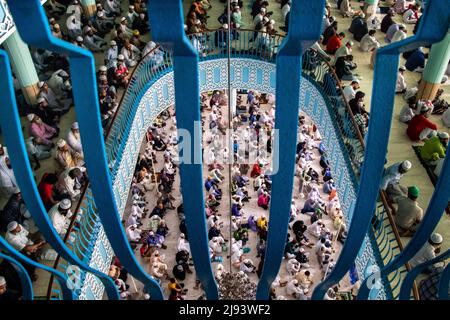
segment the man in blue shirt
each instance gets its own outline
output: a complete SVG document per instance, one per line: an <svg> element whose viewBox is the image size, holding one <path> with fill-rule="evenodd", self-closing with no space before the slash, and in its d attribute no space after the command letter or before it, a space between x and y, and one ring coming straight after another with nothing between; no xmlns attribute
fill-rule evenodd
<svg viewBox="0 0 450 320"><path fill-rule="evenodd" d="M427 56L422 50L421 48L418 48L409 56L405 64L406 69L410 71L422 72L425 66L425 60Z"/></svg>

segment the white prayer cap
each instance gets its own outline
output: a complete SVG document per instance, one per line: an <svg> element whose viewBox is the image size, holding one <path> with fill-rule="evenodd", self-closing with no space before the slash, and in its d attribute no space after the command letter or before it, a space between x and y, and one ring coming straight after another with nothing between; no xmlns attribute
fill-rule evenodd
<svg viewBox="0 0 450 320"><path fill-rule="evenodd" d="M433 233L430 237L430 241L434 244L441 244L443 241L443 236L438 233Z"/></svg>
<svg viewBox="0 0 450 320"><path fill-rule="evenodd" d="M153 230L152 232L151 230L149 233L150 236L153 236L154 234Z"/></svg>
<svg viewBox="0 0 450 320"><path fill-rule="evenodd" d="M71 200L70 200L66 198L64 199L59 203L59 207L64 210L66 210L70 209L72 205Z"/></svg>
<svg viewBox="0 0 450 320"><path fill-rule="evenodd" d="M147 292L145 295L144 293L144 299L146 300L150 300L150 296Z"/></svg>
<svg viewBox="0 0 450 320"><path fill-rule="evenodd" d="M406 171L410 170L412 166L411 162L407 160L406 160L402 162L401 167Z"/></svg>
<svg viewBox="0 0 450 320"><path fill-rule="evenodd" d="M63 70L62 69L59 73L60 76L63 77L68 77L69 76L67 72Z"/></svg>
<svg viewBox="0 0 450 320"><path fill-rule="evenodd" d="M122 22L127 20L126 19L125 17L124 17L122 17L120 21Z"/></svg>
<svg viewBox="0 0 450 320"><path fill-rule="evenodd" d="M235 6L234 9L240 9L240 7L239 6Z"/></svg>
<svg viewBox="0 0 450 320"><path fill-rule="evenodd" d="M130 5L129 8L129 9L133 9L133 11L135 7L133 6L135 5Z"/></svg>
<svg viewBox="0 0 450 320"><path fill-rule="evenodd" d="M352 41L347 41L347 44L351 46L355 45L354 44L354 42Z"/></svg>
<svg viewBox="0 0 450 320"><path fill-rule="evenodd" d="M121 298L124 299L127 297L127 293L126 292L122 292L120 295Z"/></svg>
<svg viewBox="0 0 450 320"><path fill-rule="evenodd" d="M119 54L117 58L119 61L123 61L125 58L123 54Z"/></svg>
<svg viewBox="0 0 450 320"><path fill-rule="evenodd" d="M41 81L39 82L38 83L38 87L41 88L43 87L44 83L45 82Z"/></svg>
<svg viewBox="0 0 450 320"><path fill-rule="evenodd" d="M145 18L145 14L141 13L140 16L141 19L144 19Z"/></svg>
<svg viewBox="0 0 450 320"><path fill-rule="evenodd" d="M55 22L55 18L51 17L49 20L50 24L51 23Z"/></svg>
<svg viewBox="0 0 450 320"><path fill-rule="evenodd" d="M292 280L292 283L295 285L299 284L298 283L298 281L299 280L296 279Z"/></svg>
<svg viewBox="0 0 450 320"><path fill-rule="evenodd" d="M64 147L66 145L66 141L63 139L59 139L57 142L57 146L60 148Z"/></svg>
<svg viewBox="0 0 450 320"><path fill-rule="evenodd" d="M275 24L275 20L273 19L271 19L270 22L271 25L274 25Z"/></svg>
<svg viewBox="0 0 450 320"><path fill-rule="evenodd" d="M77 42L83 42L83 38L80 36L79 35L76 39Z"/></svg>
<svg viewBox="0 0 450 320"><path fill-rule="evenodd" d="M110 45L113 46L117 45L116 41L115 40L111 40Z"/></svg>
<svg viewBox="0 0 450 320"><path fill-rule="evenodd" d="M45 102L45 98L41 97L37 99L37 103L39 104Z"/></svg>
<svg viewBox="0 0 450 320"><path fill-rule="evenodd" d="M364 12L360 12L359 15L359 17L364 18L365 18L365 16Z"/></svg>
<svg viewBox="0 0 450 320"><path fill-rule="evenodd" d="M446 132L438 132L438 134L437 134L440 139L449 139L449 134Z"/></svg>
<svg viewBox="0 0 450 320"><path fill-rule="evenodd" d="M266 8L262 7L260 10L261 13L266 13Z"/></svg>
<svg viewBox="0 0 450 320"><path fill-rule="evenodd" d="M92 30L92 28L88 26L86 29L86 32L88 32Z"/></svg>
<svg viewBox="0 0 450 320"><path fill-rule="evenodd" d="M98 11L97 14L97 16L101 18L102 17L104 16L104 12L102 11Z"/></svg>
<svg viewBox="0 0 450 320"><path fill-rule="evenodd" d="M236 24L236 28L240 28L240 24Z"/></svg>
<svg viewBox="0 0 450 320"><path fill-rule="evenodd" d="M226 24L223 24L223 27L222 25L223 29L228 29L228 24L224 23Z"/></svg>
<svg viewBox="0 0 450 320"><path fill-rule="evenodd" d="M108 71L107 70L107 67L103 65L99 67L99 71L104 72Z"/></svg>
<svg viewBox="0 0 450 320"><path fill-rule="evenodd" d="M406 67L404 66L400 66L399 70L402 71L406 71Z"/></svg>
<svg viewBox="0 0 450 320"><path fill-rule="evenodd" d="M180 233L180 238L183 238L184 240L185 236L184 233Z"/></svg>
<svg viewBox="0 0 450 320"><path fill-rule="evenodd" d="M195 24L199 25L200 23L201 25L201 22L198 18L195 22Z"/></svg>
<svg viewBox="0 0 450 320"><path fill-rule="evenodd" d="M8 233L9 232L10 232L14 230L18 227L19 224L15 221L10 222L7 226Z"/></svg>
<svg viewBox="0 0 450 320"><path fill-rule="evenodd" d="M249 264L250 262L250 260L248 259L244 259L243 263L244 261L244 264Z"/></svg>
<svg viewBox="0 0 450 320"><path fill-rule="evenodd" d="M0 276L0 286L2 286L6 285L6 279L2 276Z"/></svg>
<svg viewBox="0 0 450 320"><path fill-rule="evenodd" d="M406 26L403 24L399 24L399 29L406 29Z"/></svg>
<svg viewBox="0 0 450 320"><path fill-rule="evenodd" d="M56 25L55 23L53 27L56 29L59 29L60 27L60 25L56 23Z"/></svg>
<svg viewBox="0 0 450 320"><path fill-rule="evenodd" d="M71 128L77 130L75 129L79 129L79 125L78 122L74 122L71 127Z"/></svg>
<svg viewBox="0 0 450 320"><path fill-rule="evenodd" d="M34 117L35 119L35 114L31 113L32 114L28 114L27 117L27 118L30 122L33 121Z"/></svg>

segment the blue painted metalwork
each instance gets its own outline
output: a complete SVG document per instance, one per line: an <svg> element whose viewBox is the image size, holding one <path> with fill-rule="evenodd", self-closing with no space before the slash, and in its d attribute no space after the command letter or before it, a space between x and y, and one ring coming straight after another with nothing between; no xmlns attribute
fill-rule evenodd
<svg viewBox="0 0 450 320"><path fill-rule="evenodd" d="M389 45L378 50L376 59L374 84L368 142L368 150L371 150L372 156L365 161L362 172L369 176L365 176L373 185L367 188L368 192L358 195L364 197L360 202L362 206L358 212L374 212L368 210L368 203L375 204L377 195L372 191L372 187L378 187L381 180L389 135L391 121L385 121L392 118L393 104L395 92L396 72L400 53L422 46L438 42L447 34L450 23L450 0L442 1L429 1L425 9L416 35L403 41ZM424 218L415 234L402 253L381 270L381 274L389 274L413 258L418 249L422 247L434 230L447 206L450 195L450 168L449 153L447 149L447 154L441 174ZM366 286L367 280L363 283L358 295L359 300L366 298L370 289ZM391 106L387 112L382 108L387 106ZM369 185L364 183L361 178L361 185ZM436 25L436 19L442 22ZM371 143L376 146L371 148Z"/></svg>
<svg viewBox="0 0 450 320"><path fill-rule="evenodd" d="M199 98L198 54L185 35L182 5L181 0L149 0L148 5L153 37L158 41L171 43L175 49L173 57L177 129L183 129L188 131L191 137L190 152L191 158L190 163L182 162L179 166L180 171L181 189L186 222L192 256L195 263L196 273L202 284L208 299L218 299L218 291L216 282L212 271L210 259L203 188L201 149L201 123Z"/></svg>
<svg viewBox="0 0 450 320"><path fill-rule="evenodd" d="M414 281L420 273L421 273L426 269L434 264L445 260L450 257L450 249L438 256L433 259L419 265L412 269L406 276L402 284L400 293L399 298L401 300L410 300L410 294ZM447 274L444 280L441 275L440 286L446 285L446 287L448 296L448 287L449 285L448 276ZM439 288L439 297L442 293L441 288ZM444 272L448 272L448 265Z"/></svg>
<svg viewBox="0 0 450 320"><path fill-rule="evenodd" d="M450 0L429 2L421 19L421 24L416 35L402 41L381 48L377 50L369 129L367 140L365 161L363 165L355 210L346 241L335 268L323 282L317 286L313 293L312 299L322 299L328 288L338 282L350 268L357 254L356 248L360 247L366 234L374 211L385 161L392 117L395 88L400 53L440 41L448 31L448 23L450 16ZM442 190L439 194L435 193L429 207L434 209L424 219L421 228L411 242L415 242L415 249L425 242L434 228L435 217L443 212L448 202L449 196L448 191ZM358 298L367 298L370 289L363 283ZM404 259L397 259L399 267L405 263ZM436 24L436 21L448 22ZM402 257L407 257L404 250ZM408 252L412 252L411 248Z"/></svg>
<svg viewBox="0 0 450 320"><path fill-rule="evenodd" d="M92 188L101 219L109 239L119 258L128 271L143 283L154 299L163 299L162 292L155 280L147 275L136 260L126 238L116 206L111 184L107 162L103 152L99 153L98 150L104 150L103 132L101 127L95 72L94 59L90 52L56 38L51 35L46 16L39 0L26 0L22 1L8 1L14 20L22 38L25 42L39 48L43 48L68 56L71 70L75 105L79 120L86 164L90 174ZM45 214L31 175L31 169L24 156L26 154L21 133L7 144L13 148L18 148L13 153L19 167L28 168L26 173L22 170L16 172L18 180L29 187L24 188L24 195L31 212L35 215L35 219L46 238L59 253L64 253L67 259L100 278L106 289L109 297L114 300L119 298L116 286L110 277L86 265L69 251L59 237L50 226L48 218ZM15 124L19 124L17 113ZM20 131L19 125L15 130Z"/></svg>
<svg viewBox="0 0 450 320"><path fill-rule="evenodd" d="M302 65L302 56L311 45L319 39L325 5L325 1L315 1L299 0L293 2L290 11L291 16L289 28L289 33L278 52L276 62L276 78L277 107L275 111L275 132L280 138L275 140L273 148L274 152L272 161L278 171L272 178L272 196L270 206L270 218L264 264L257 290L256 299L269 299L271 285L278 273L280 264L283 258L290 215L295 165L297 138L297 134L300 99L299 95ZM283 152L280 152L280 142L281 136L283 140Z"/></svg>
<svg viewBox="0 0 450 320"><path fill-rule="evenodd" d="M0 258L2 258L10 262L13 266L17 273L19 277L21 282L22 292L22 300L33 300L34 296L33 288L32 286L32 282L26 270L18 261L11 257L0 252Z"/></svg>

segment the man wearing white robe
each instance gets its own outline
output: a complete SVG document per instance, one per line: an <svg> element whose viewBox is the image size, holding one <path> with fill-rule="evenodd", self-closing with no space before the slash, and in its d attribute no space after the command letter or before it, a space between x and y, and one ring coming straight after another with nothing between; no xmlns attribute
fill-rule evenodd
<svg viewBox="0 0 450 320"><path fill-rule="evenodd" d="M63 238L64 238L66 234L71 221L70 219L73 215L70 209L72 205L71 201L68 199L63 199L63 200L51 208L49 212L49 216L52 223L54 227L56 232Z"/></svg>
<svg viewBox="0 0 450 320"><path fill-rule="evenodd" d="M68 36L74 41L77 37L82 35L82 29L81 22L77 17L75 13L72 13L66 20L66 24L68 32Z"/></svg>

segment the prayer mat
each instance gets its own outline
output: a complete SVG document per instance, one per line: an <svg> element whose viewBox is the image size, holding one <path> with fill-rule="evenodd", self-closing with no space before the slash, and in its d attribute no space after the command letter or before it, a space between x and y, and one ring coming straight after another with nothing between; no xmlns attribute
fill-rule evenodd
<svg viewBox="0 0 450 320"><path fill-rule="evenodd" d="M434 173L434 170L436 166L431 166L427 164L426 163L421 157L420 155L420 151L422 146L414 146L413 144L412 148L414 149L416 155L420 161L420 162L425 169L430 179L434 186L435 186L437 181L437 177Z"/></svg>

